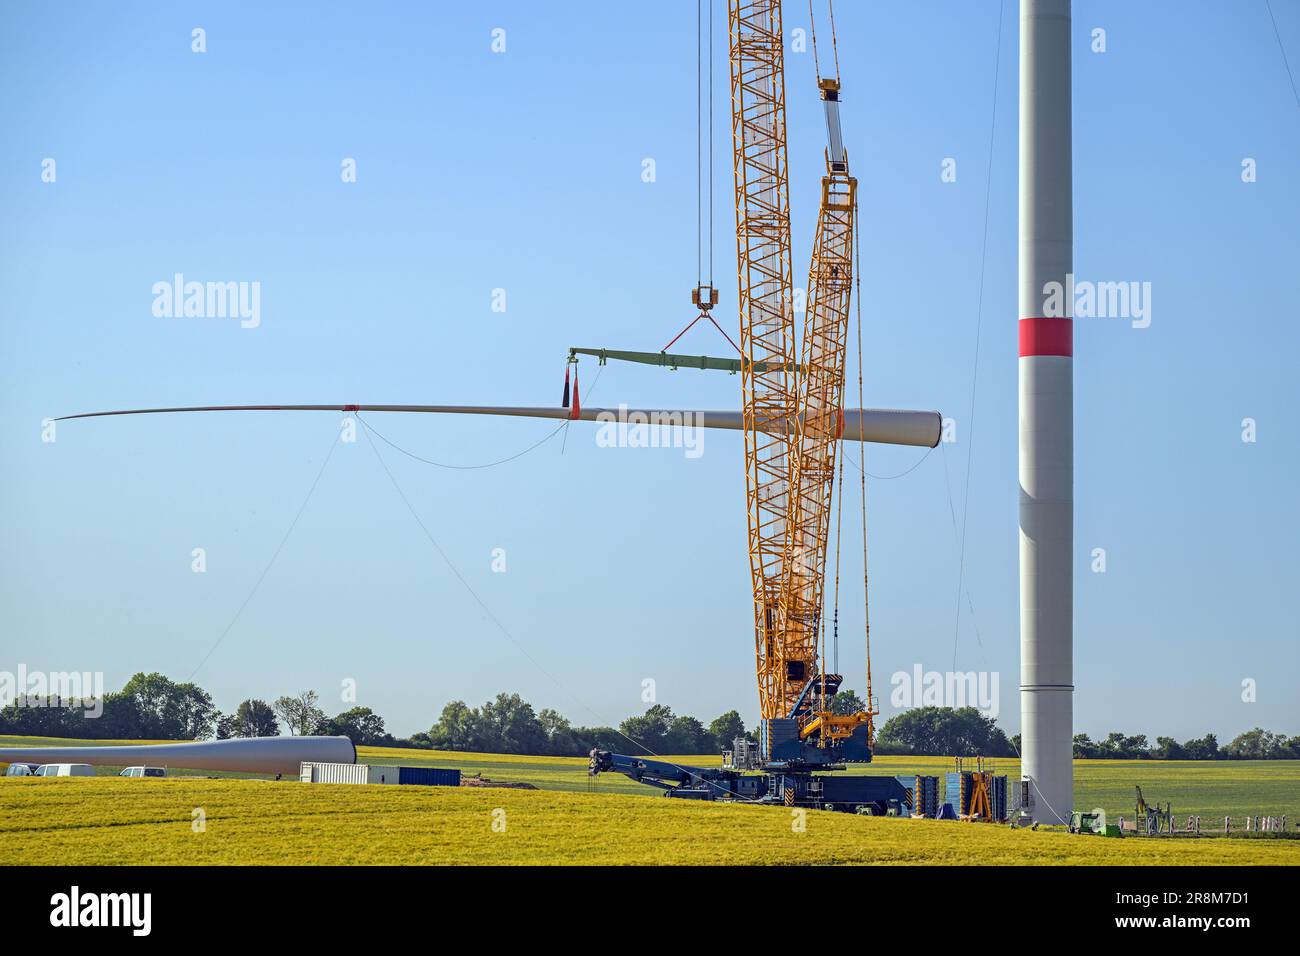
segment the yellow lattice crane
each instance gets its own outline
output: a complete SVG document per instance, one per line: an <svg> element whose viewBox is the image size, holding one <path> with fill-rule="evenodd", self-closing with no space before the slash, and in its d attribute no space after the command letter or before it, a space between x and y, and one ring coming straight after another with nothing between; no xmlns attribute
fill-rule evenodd
<svg viewBox="0 0 1300 956"><path fill-rule="evenodd" d="M834 482L843 423L846 348L853 278L856 190L840 132L838 59L835 78L817 78L826 114L829 144L810 269L802 341L797 344L794 318L784 79L782 10L780 0L729 0L729 28L739 299L750 560L754 594L756 650L761 715L766 720L796 720L799 739L823 742L848 738L865 723L869 743L872 714L832 715L828 701L841 679L825 673L821 652L826 560Z"/></svg>

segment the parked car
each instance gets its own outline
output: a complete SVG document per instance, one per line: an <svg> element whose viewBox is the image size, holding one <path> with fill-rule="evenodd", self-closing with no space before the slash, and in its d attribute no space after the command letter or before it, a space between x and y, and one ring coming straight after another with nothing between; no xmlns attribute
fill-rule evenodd
<svg viewBox="0 0 1300 956"><path fill-rule="evenodd" d="M86 764L63 763L59 764L47 764L39 766L34 773L35 776L49 777L94 776L95 772L93 766Z"/></svg>
<svg viewBox="0 0 1300 956"><path fill-rule="evenodd" d="M135 778L152 777L166 777L166 771L164 768L145 766L132 766L124 768L120 773L119 776Z"/></svg>
<svg viewBox="0 0 1300 956"><path fill-rule="evenodd" d="M6 772L6 776L33 776L40 765L35 763L11 763Z"/></svg>

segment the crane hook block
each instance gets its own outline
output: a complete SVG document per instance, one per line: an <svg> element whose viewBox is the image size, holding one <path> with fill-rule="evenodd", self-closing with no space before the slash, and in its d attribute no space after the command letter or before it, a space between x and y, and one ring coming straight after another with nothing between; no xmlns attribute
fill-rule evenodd
<svg viewBox="0 0 1300 956"><path fill-rule="evenodd" d="M712 307L718 303L718 292L716 288L710 285L699 285L692 290L692 303L699 308L702 312L707 313Z"/></svg>

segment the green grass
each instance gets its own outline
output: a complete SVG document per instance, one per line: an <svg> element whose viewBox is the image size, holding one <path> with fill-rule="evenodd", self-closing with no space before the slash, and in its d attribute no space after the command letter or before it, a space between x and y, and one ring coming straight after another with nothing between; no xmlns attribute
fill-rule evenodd
<svg viewBox="0 0 1300 956"><path fill-rule="evenodd" d="M14 778L0 782L0 857L9 863L116 864L764 864L784 863L1053 864L1300 864L1300 842L1208 839L1108 839L958 822L916 821L808 811L803 832L794 829L795 816L785 808L548 791L304 784L255 780ZM203 811L204 830L194 832L194 810Z"/></svg>
<svg viewBox="0 0 1300 956"><path fill-rule="evenodd" d="M1203 828L1213 823L1220 827L1226 814L1240 822L1248 815L1286 815L1289 823L1300 823L1300 761L1161 761L1075 760L1075 807L1070 809L1104 808L1111 819L1121 814L1132 820L1137 786L1141 786L1147 802L1170 803L1182 826L1188 814L1201 814ZM389 764L410 763L460 768L464 774L479 773L494 779L524 781L547 790L657 796L659 791L618 774L604 774L591 781L587 776L587 759L437 752L413 749L360 747L358 761ZM954 767L952 757L879 757L869 765L852 765L849 774L943 774ZM718 755L680 755L660 759L696 766L719 766ZM1005 759L994 762L996 772L1019 780L1019 760Z"/></svg>
<svg viewBox="0 0 1300 956"><path fill-rule="evenodd" d="M497 781L530 783L541 791L495 789L304 785L263 779L0 779L0 859L19 860L39 846L39 860L75 863L274 863L494 862L603 863L684 862L713 863L827 862L1024 863L1300 863L1300 840L1106 840L1041 831L1032 834L999 826L875 819L811 812L805 835L792 832L788 810L664 800L655 789L612 773L589 779L586 758L558 758L361 747L357 757L361 762L453 767ZM1149 801L1171 802L1181 825L1189 813L1201 814L1204 827L1220 826L1227 813L1239 828L1246 815L1287 815L1291 828L1300 820L1300 761L1236 762L1075 761L1075 807L1131 817L1136 783ZM850 773L941 774L953 766L949 758L883 757ZM0 737L0 746L130 743ZM201 805L207 814L207 833L191 833L191 810ZM662 758L703 767L719 764L717 755ZM506 810L507 834L490 830L492 810ZM1018 778L1018 761L1000 760L995 771Z"/></svg>

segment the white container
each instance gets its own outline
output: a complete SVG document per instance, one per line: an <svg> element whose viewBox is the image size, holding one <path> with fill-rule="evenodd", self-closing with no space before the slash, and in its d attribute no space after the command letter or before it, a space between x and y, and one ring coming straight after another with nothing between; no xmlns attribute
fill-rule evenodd
<svg viewBox="0 0 1300 956"><path fill-rule="evenodd" d="M302 762L300 769L300 781L310 783L364 784L368 782L368 766L363 764L328 763L324 762Z"/></svg>
<svg viewBox="0 0 1300 956"><path fill-rule="evenodd" d="M368 769L367 782L374 784L390 784L395 785L399 783L399 766L369 765Z"/></svg>

